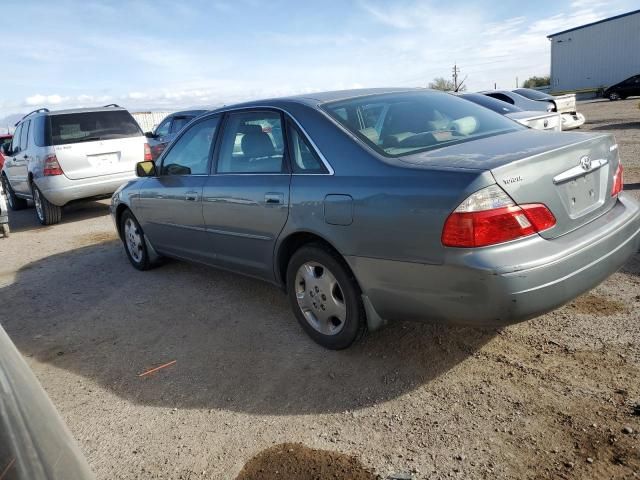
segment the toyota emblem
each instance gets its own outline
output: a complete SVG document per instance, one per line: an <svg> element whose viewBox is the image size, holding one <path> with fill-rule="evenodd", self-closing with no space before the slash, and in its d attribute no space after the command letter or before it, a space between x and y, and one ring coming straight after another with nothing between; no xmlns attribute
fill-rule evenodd
<svg viewBox="0 0 640 480"><path fill-rule="evenodd" d="M591 160L589 156L586 155L580 158L580 166L581 166L583 170L587 171L591 169Z"/></svg>

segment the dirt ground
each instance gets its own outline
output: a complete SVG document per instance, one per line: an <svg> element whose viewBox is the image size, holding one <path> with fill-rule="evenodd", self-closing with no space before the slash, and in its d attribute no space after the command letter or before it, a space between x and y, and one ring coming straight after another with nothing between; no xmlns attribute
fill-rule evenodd
<svg viewBox="0 0 640 480"><path fill-rule="evenodd" d="M332 352L315 345L297 325L284 296L275 287L233 274L174 260L150 272L137 272L128 263L108 215L107 202L97 202L66 210L61 225L45 228L38 226L32 209L12 214L12 237L0 240L0 321L20 349L69 426L99 479L351 478L439 478L490 479L629 479L640 477L640 254L598 288L557 311L500 331L399 323L370 335L348 351ZM590 122L583 129L615 133L626 170L626 190L640 196L640 99L617 102L583 103L580 108ZM147 376L140 373L176 361Z"/></svg>

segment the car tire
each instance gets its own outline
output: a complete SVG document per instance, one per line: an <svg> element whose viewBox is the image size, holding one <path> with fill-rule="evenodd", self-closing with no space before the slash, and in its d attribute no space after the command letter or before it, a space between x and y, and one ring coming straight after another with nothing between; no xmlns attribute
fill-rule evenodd
<svg viewBox="0 0 640 480"><path fill-rule="evenodd" d="M1 225L0 226L0 232L2 235L2 237L7 238L10 236L10 228L8 224L3 224Z"/></svg>
<svg viewBox="0 0 640 480"><path fill-rule="evenodd" d="M4 174L1 177L2 184L7 197L7 201L10 209L14 211L25 209L28 205L27 200L17 197L8 180Z"/></svg>
<svg viewBox="0 0 640 480"><path fill-rule="evenodd" d="M43 225L50 225L57 224L60 222L62 214L62 208L49 202L36 185L32 183L32 194L36 212L36 216L39 222Z"/></svg>
<svg viewBox="0 0 640 480"><path fill-rule="evenodd" d="M621 97L618 92L613 91L608 94L608 97L610 101L616 101L621 99Z"/></svg>
<svg viewBox="0 0 640 480"><path fill-rule="evenodd" d="M131 211L127 209L122 214L120 220L120 229L123 245L128 258L131 264L137 269L143 271L151 269L155 266L151 261L146 245L144 233L139 223Z"/></svg>
<svg viewBox="0 0 640 480"><path fill-rule="evenodd" d="M303 246L294 253L289 261L286 276L287 293L296 317L304 330L315 342L328 349L337 350L347 348L362 337L366 332L366 316L361 296L361 292L356 280L342 257L326 246L314 243Z"/></svg>

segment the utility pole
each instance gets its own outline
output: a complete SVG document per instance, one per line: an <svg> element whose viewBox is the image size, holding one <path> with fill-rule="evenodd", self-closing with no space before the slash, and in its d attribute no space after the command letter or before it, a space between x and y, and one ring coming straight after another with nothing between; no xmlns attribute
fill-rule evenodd
<svg viewBox="0 0 640 480"><path fill-rule="evenodd" d="M458 68L456 63L455 65L454 63L453 70L453 76L452 74L454 85L454 91L456 91L457 93L458 87L458 76L460 72L459 66Z"/></svg>

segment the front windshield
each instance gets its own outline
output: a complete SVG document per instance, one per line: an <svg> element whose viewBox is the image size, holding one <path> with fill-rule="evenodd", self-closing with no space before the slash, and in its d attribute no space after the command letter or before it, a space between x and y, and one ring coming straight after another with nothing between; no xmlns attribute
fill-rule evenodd
<svg viewBox="0 0 640 480"><path fill-rule="evenodd" d="M332 117L378 152L386 156L395 157L451 145L478 138L506 133L523 128L514 122L496 113L472 103L449 94L432 91L423 91L374 95L324 104L323 107Z"/></svg>
<svg viewBox="0 0 640 480"><path fill-rule="evenodd" d="M538 91L531 89L521 88L523 89L518 89L514 90L514 92L532 100L547 100L551 98L551 96L543 92Z"/></svg>

